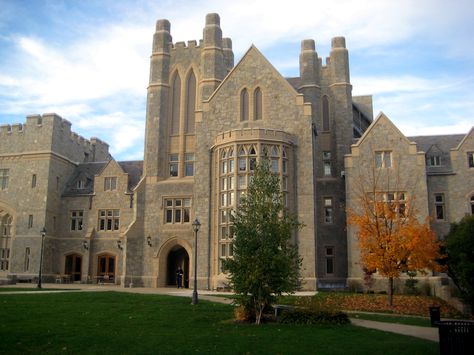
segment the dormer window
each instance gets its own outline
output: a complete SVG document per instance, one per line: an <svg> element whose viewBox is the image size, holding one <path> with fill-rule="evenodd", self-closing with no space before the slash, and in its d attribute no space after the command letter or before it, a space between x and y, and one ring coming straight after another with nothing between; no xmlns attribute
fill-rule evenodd
<svg viewBox="0 0 474 355"><path fill-rule="evenodd" d="M85 181L82 179L78 180L76 182L76 189L84 189L85 187Z"/></svg>
<svg viewBox="0 0 474 355"><path fill-rule="evenodd" d="M426 159L426 165L429 166L441 166L441 157L438 155L435 155L431 156L427 156Z"/></svg>

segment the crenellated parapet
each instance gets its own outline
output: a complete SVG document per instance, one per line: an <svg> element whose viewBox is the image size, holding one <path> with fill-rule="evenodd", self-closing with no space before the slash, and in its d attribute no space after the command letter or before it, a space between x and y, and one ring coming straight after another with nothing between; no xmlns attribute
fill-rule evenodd
<svg viewBox="0 0 474 355"><path fill-rule="evenodd" d="M89 140L81 136L75 132L71 131L71 123L67 120L54 113L46 113L42 115L37 114L27 116L26 122L0 126L0 155L20 155L49 152L53 152L75 162L94 161L100 161L107 160L109 156L108 148L108 144L96 138Z"/></svg>
<svg viewBox="0 0 474 355"><path fill-rule="evenodd" d="M202 39L173 43L170 22L165 19L158 20L156 24L150 61L150 73L148 90L144 166L145 175L152 176L166 175L167 168L159 164L166 164L168 152L171 146L175 147L179 146L184 155L186 135L194 134L194 112L202 109L202 101L208 99L234 66L234 55L232 51L232 40L222 37L219 14L207 14Z"/></svg>
<svg viewBox="0 0 474 355"><path fill-rule="evenodd" d="M253 142L258 141L263 142L267 141L274 142L281 142L292 145L295 144L295 137L288 133L280 130L261 128L242 128L223 132L216 136L214 142L214 146L218 146L232 142Z"/></svg>

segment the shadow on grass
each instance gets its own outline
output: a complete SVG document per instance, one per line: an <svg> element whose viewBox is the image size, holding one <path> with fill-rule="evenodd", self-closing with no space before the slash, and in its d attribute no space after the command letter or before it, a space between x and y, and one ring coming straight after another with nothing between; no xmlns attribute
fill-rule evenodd
<svg viewBox="0 0 474 355"><path fill-rule="evenodd" d="M419 339L351 326L316 326L269 324L260 326L230 322L233 309L230 305L202 301L196 306L191 306L190 298L110 292L91 293L81 292L37 295L33 294L9 295L0 295L0 353L18 354L22 353L116 353L125 354L202 352L207 353L238 353L261 354L275 353L292 354L311 354L315 353L332 354L350 353L355 354L438 354L438 344Z"/></svg>

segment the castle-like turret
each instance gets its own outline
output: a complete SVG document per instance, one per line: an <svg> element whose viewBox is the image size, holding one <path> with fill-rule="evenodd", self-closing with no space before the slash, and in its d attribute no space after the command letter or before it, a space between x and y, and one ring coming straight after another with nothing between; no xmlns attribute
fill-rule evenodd
<svg viewBox="0 0 474 355"><path fill-rule="evenodd" d="M167 119L168 111L169 89L170 51L172 43L172 38L170 32L170 22L167 20L158 20L156 26L156 31L153 38L153 44L150 65L150 74L147 101L146 128L144 166L144 175L149 176L157 176L160 174L159 161L164 161L166 157L165 149L159 149L160 143L167 133L168 128Z"/></svg>
<svg viewBox="0 0 474 355"><path fill-rule="evenodd" d="M332 127L331 132L336 144L336 154L338 158L336 168L338 173L344 169L343 156L349 152L350 143L353 139L352 118L352 85L350 84L349 65L348 53L344 37L334 37L332 40L332 46L327 65L330 79L329 87L331 95Z"/></svg>
<svg viewBox="0 0 474 355"><path fill-rule="evenodd" d="M224 55L222 45L223 41L222 36L222 31L220 27L220 18L218 14L213 13L206 15L206 24L203 33L203 47L201 55L202 73L201 87L202 99L205 100L211 95L221 82L227 72L224 65ZM225 41L228 48L229 41ZM229 54L227 54L227 59L229 58Z"/></svg>
<svg viewBox="0 0 474 355"><path fill-rule="evenodd" d="M234 67L234 55L232 49L232 40L229 38L223 38L222 43L223 43L224 63L226 71L225 75L226 74Z"/></svg>
<svg viewBox="0 0 474 355"><path fill-rule="evenodd" d="M335 83L339 84L342 83L347 84L350 82L349 67L348 51L346 48L345 37L334 37L332 40L331 45L330 60L328 64L332 76Z"/></svg>
<svg viewBox="0 0 474 355"><path fill-rule="evenodd" d="M301 42L301 51L299 60L300 62L300 81L299 92L303 93L305 97L305 101L312 103L312 114L313 124L319 129L318 124L320 120L320 104L321 90L320 75L321 67L319 58L315 49L315 41L311 39L306 39Z"/></svg>

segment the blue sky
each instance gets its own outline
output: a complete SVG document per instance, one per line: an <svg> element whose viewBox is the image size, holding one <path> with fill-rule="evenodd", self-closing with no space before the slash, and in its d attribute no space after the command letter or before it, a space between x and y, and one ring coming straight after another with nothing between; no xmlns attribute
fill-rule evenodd
<svg viewBox="0 0 474 355"><path fill-rule="evenodd" d="M375 115L382 110L406 135L466 133L474 124L474 2L470 0L378 0L373 1L335 0L296 0L290 1L236 0L231 2L212 0L151 0L147 1L117 0L0 0L0 124L23 123L27 114L55 112L73 123L72 129L87 138L98 137L108 142L113 156L120 160L142 159L146 94L152 39L156 20L165 18L171 21L171 32L174 42L201 39L206 13L219 12L224 36L232 38L236 63L253 43L284 76L297 76L301 40L311 38L316 41L316 50L323 59L328 56L331 37L345 36L350 58L353 95L373 94Z"/></svg>

